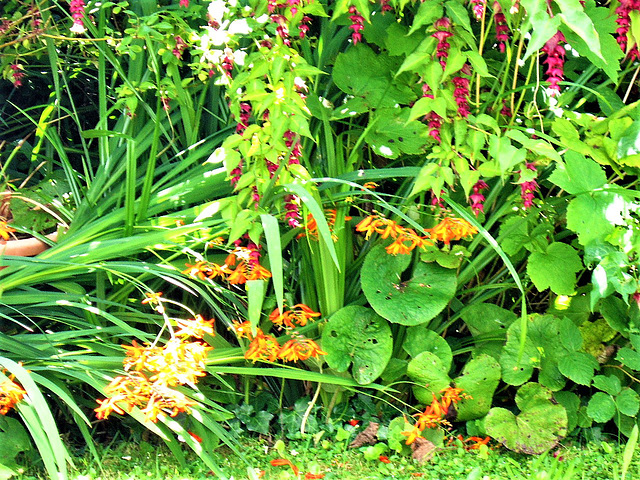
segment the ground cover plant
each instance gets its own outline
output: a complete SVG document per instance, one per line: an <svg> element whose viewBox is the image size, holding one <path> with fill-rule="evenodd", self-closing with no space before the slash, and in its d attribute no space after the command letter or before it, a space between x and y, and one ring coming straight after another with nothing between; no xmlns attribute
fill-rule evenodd
<svg viewBox="0 0 640 480"><path fill-rule="evenodd" d="M218 476L226 478L213 452L223 444L241 457L240 432L307 440L323 431L344 435L337 423L358 418L367 434L358 440L373 457L392 455L423 461L452 442L498 444L515 453L539 455L556 449L565 438L592 440L610 437L634 445L640 406L640 287L638 283L640 116L638 94L640 5L633 1L525 0L504 1L312 0L155 1L11 0L0 7L1 242L29 235L52 247L35 257L0 257L0 436L15 447L0 462L6 478L17 474L24 450L36 451L49 477L67 479L73 460L67 445L81 442L98 458L94 441L145 430L159 437L179 463L184 463L184 443Z"/></svg>

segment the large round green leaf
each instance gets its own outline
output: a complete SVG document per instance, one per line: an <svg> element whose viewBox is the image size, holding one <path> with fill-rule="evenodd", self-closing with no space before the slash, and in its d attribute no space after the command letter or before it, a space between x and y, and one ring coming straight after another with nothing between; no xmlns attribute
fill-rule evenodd
<svg viewBox="0 0 640 480"><path fill-rule="evenodd" d="M457 420L462 421L471 420L483 417L489 412L492 403L493 395L499 383L501 376L501 369L500 365L493 357L484 354L480 354L469 361L465 366L461 375L454 380L455 386L462 389L470 398L463 399L457 405Z"/></svg>
<svg viewBox="0 0 640 480"><path fill-rule="evenodd" d="M406 325L418 325L429 321L444 309L455 293L457 284L455 271L441 267L435 264L419 263L414 269L412 278L403 282L401 278L402 274L407 268L411 261L411 255L391 255L386 252L383 245L378 245L371 250L365 259L362 270L361 280L363 292L374 310L380 315L391 322Z"/></svg>
<svg viewBox="0 0 640 480"><path fill-rule="evenodd" d="M516 417L511 411L498 407L492 408L485 419L485 427L488 434L507 448L519 453L540 454L556 446L561 439L567 434L567 414L563 405L552 403L552 395L550 390L537 383L527 383L521 387L516 396L516 403L521 411Z"/></svg>
<svg viewBox="0 0 640 480"><path fill-rule="evenodd" d="M414 358L421 353L427 351L434 353L441 359L447 371L450 368L453 356L451 349L447 341L435 332L422 326L415 326L407 329L403 348L410 356Z"/></svg>
<svg viewBox="0 0 640 480"><path fill-rule="evenodd" d="M448 368L437 355L431 352L423 352L414 358L409 364L407 370L407 376L417 384L413 388L414 395L419 402L423 404L430 404L432 401L432 394L439 395L440 391L450 386L451 380L448 375Z"/></svg>
<svg viewBox="0 0 640 480"><path fill-rule="evenodd" d="M334 313L326 324L322 334L322 347L327 353L326 360L330 367L340 372L345 372L353 362L352 376L360 384L369 384L383 373L392 355L393 341L390 328L387 322L372 310L361 306L347 306Z"/></svg>

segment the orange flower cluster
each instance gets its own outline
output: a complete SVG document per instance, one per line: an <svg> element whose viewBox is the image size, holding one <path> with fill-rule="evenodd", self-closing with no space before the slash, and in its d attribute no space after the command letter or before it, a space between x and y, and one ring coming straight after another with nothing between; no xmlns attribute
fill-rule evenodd
<svg viewBox="0 0 640 480"><path fill-rule="evenodd" d="M157 422L159 416L168 413L171 417L181 412L188 412L196 403L173 387L184 385L193 385L205 374L205 362L208 352L213 348L199 341L189 341L188 337L202 338L206 334L214 335L213 320L206 321L198 314L194 320L178 320L179 330L175 332L173 337L162 347L150 346L140 346L134 339L131 346L123 345L126 355L123 364L126 375L116 377L105 389L106 399L98 400L99 406L95 410L97 418L106 419L112 411L123 415L125 411L119 405L125 404L129 412L135 406L140 406L147 420Z"/></svg>
<svg viewBox="0 0 640 480"><path fill-rule="evenodd" d="M6 415L10 409L14 407L26 395L26 391L19 385L13 381L16 376L12 375L7 378L7 379L0 383L0 415Z"/></svg>
<svg viewBox="0 0 640 480"><path fill-rule="evenodd" d="M326 352L322 351L317 343L294 332L290 332L291 338L281 346L274 336L265 333L257 327L255 337L252 333L250 321L234 322L231 327L239 338L246 338L251 341L245 354L245 358L254 361L265 361L274 362L280 360L287 362L294 362L300 360L304 360L321 355L326 355ZM297 304L293 308L282 313L276 308L270 315L270 320L276 325L287 330L291 330L297 326L305 326L308 322L321 315L319 312L315 312L304 304Z"/></svg>
<svg viewBox="0 0 640 480"><path fill-rule="evenodd" d="M301 233L297 237L298 239L307 236L314 239L318 241L319 235L317 223L314 216L310 213L307 216L307 220L304 226L305 231ZM331 232L332 238L335 241L337 241L337 237L333 231L336 221L337 209L326 209L325 212L326 220ZM351 220L351 216L346 216L345 221Z"/></svg>
<svg viewBox="0 0 640 480"><path fill-rule="evenodd" d="M395 255L400 254L409 254L414 248L422 248L433 245L428 236L420 236L413 229L400 226L395 221L384 218L377 215L373 215L367 217L356 226L356 231L365 233L365 239L369 239L372 234L376 233L380 235L382 239L386 239L390 237L395 240L386 249L387 253Z"/></svg>
<svg viewBox="0 0 640 480"><path fill-rule="evenodd" d="M457 241L465 237L472 236L478 232L477 228L464 219L452 217L445 217L438 225L428 230L432 239L444 242L447 246L453 240Z"/></svg>
<svg viewBox="0 0 640 480"><path fill-rule="evenodd" d="M271 273L252 257L252 250L245 247L236 247L227 257L224 264L222 265L206 261L198 261L195 265L185 264L188 268L181 273L203 280L208 279L212 280L218 277L229 282L231 284L244 284L249 280L257 280L271 278Z"/></svg>
<svg viewBox="0 0 640 480"><path fill-rule="evenodd" d="M456 438L464 445L465 450L475 450L479 449L481 445L487 445L491 439L488 436L484 438L475 436L472 436L466 439L462 435L458 435Z"/></svg>
<svg viewBox="0 0 640 480"><path fill-rule="evenodd" d="M306 326L309 320L313 321L313 318L321 316L320 312L315 312L310 308L303 304L295 304L292 310L285 311L284 313L280 313L279 309L277 308L270 314L269 318L271 322L283 328L295 328L295 326Z"/></svg>
<svg viewBox="0 0 640 480"><path fill-rule="evenodd" d="M422 437L422 431L426 428L435 428L439 425L448 423L445 418L451 404L455 404L464 398L471 398L467 395L462 393L462 389L458 388L448 387L439 392L442 394L439 401L434 393L432 403L425 408L424 412L418 413L416 423L410 430L402 432L402 435L407 436L406 444L409 445L414 442L416 438Z"/></svg>
<svg viewBox="0 0 640 480"><path fill-rule="evenodd" d="M420 236L412 229L400 226L394 221L375 215L364 218L356 227L356 231L365 233L365 239L368 240L373 233L379 234L383 239L391 238L395 241L385 248L389 254L408 254L416 248L423 248L434 245L434 241L441 241L448 246L452 240L459 240L477 233L477 229L464 219L452 217L446 217L437 225L430 229L423 229L427 236Z"/></svg>

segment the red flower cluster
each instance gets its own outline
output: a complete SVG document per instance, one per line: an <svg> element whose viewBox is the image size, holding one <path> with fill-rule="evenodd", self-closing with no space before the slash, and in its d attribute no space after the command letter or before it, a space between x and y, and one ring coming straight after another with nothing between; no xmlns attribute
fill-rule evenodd
<svg viewBox="0 0 640 480"><path fill-rule="evenodd" d="M250 118L252 109L250 102L240 102L240 118L238 123L236 127L236 133L241 135L248 126L248 122Z"/></svg>
<svg viewBox="0 0 640 480"><path fill-rule="evenodd" d="M310 17L305 15L302 19L299 27L299 37L300 39L304 39L308 32L310 28L309 23L310 25L311 19Z"/></svg>
<svg viewBox="0 0 640 480"><path fill-rule="evenodd" d="M564 76L564 59L566 51L562 45L565 41L565 37L559 30L553 37L546 42L542 50L548 56L544 61L547 66L546 74L550 85L549 87L551 95L555 95L560 92L559 82L563 80Z"/></svg>
<svg viewBox="0 0 640 480"><path fill-rule="evenodd" d="M393 11L393 7L390 5L389 4L389 0L380 0L382 14L384 15L385 13L389 11Z"/></svg>
<svg viewBox="0 0 640 480"><path fill-rule="evenodd" d="M488 0L470 0L470 4L472 5L472 10L475 17L478 21L481 21L484 15L486 7L486 1Z"/></svg>
<svg viewBox="0 0 640 480"><path fill-rule="evenodd" d="M231 170L230 175L231 175L230 182L233 188L234 187L235 187L243 173L243 163L241 160L234 169Z"/></svg>
<svg viewBox="0 0 640 480"><path fill-rule="evenodd" d="M302 218L299 211L299 206L297 202L297 197L291 194L287 194L284 198L285 202L285 218L291 228L298 228L300 225L300 221Z"/></svg>
<svg viewBox="0 0 640 480"><path fill-rule="evenodd" d="M473 187L473 193L469 197L472 203L471 207L473 212L477 216L480 212L484 212L484 207L483 203L485 200L485 198L481 191L488 188L488 186L483 180L479 180Z"/></svg>
<svg viewBox="0 0 640 480"><path fill-rule="evenodd" d="M443 70L446 68L446 58L448 58L448 52L450 45L446 40L454 34L450 30L451 26L451 22L448 18L444 17L436 21L434 25L437 31L431 35L439 41L436 48L436 57L438 58Z"/></svg>
<svg viewBox="0 0 640 480"><path fill-rule="evenodd" d="M290 149L291 151L288 162L289 165L296 164L300 164L300 158L302 153L301 148L301 144L298 135L290 130L288 130L284 133L285 143L286 147Z"/></svg>
<svg viewBox="0 0 640 480"><path fill-rule="evenodd" d="M440 131L442 124L443 118L435 112L431 112L424 118L427 122L427 126L430 128L429 135L433 138L439 143L441 142Z"/></svg>
<svg viewBox="0 0 640 480"><path fill-rule="evenodd" d="M84 0L70 0L70 10L72 17L73 21L73 25L70 30L74 33L81 34L85 32L84 20L85 12L85 4Z"/></svg>
<svg viewBox="0 0 640 480"><path fill-rule="evenodd" d="M458 107L458 114L465 118L467 118L470 113L469 104L469 77L471 74L471 68L469 64L465 64L458 73L458 76L453 77L452 81L455 87L454 94L454 98Z"/></svg>
<svg viewBox="0 0 640 480"><path fill-rule="evenodd" d="M18 87L22 86L22 79L25 75L23 71L22 70L22 65L18 64L13 64L9 66L13 72L12 71L13 83L14 87Z"/></svg>
<svg viewBox="0 0 640 480"><path fill-rule="evenodd" d="M234 66L233 51L229 48L224 48L224 56L220 65L225 75L231 79L232 77L232 71Z"/></svg>
<svg viewBox="0 0 640 480"><path fill-rule="evenodd" d="M498 48L502 54L506 49L506 43L509 39L510 30L507 24L506 18L498 1L494 1L493 5L495 26L496 30L496 40L498 43Z"/></svg>
<svg viewBox="0 0 640 480"><path fill-rule="evenodd" d="M364 28L364 18L358 11L354 5L349 7L349 17L352 23L348 28L353 30L352 37L353 44L356 45L357 43L362 41L362 36L361 32Z"/></svg>
<svg viewBox="0 0 640 480"><path fill-rule="evenodd" d="M535 192L539 186L535 180L531 180L529 181L525 181L520 183L521 189L521 197L523 201L523 208L527 209L533 206L533 200L535 197ZM535 165L531 163L527 163L526 166L529 170L536 171Z"/></svg>
<svg viewBox="0 0 640 480"><path fill-rule="evenodd" d="M187 45L184 41L180 36L175 36L176 45L172 51L172 53L178 60L182 59L182 55L184 50L186 49Z"/></svg>
<svg viewBox="0 0 640 480"><path fill-rule="evenodd" d="M640 57L637 44L634 44L629 51L628 48L628 34L630 26L630 12L640 10L640 0L620 0L620 5L616 8L615 12L617 15L616 23L620 26L616 29L617 38L616 39L621 48L627 55L630 60L633 60Z"/></svg>

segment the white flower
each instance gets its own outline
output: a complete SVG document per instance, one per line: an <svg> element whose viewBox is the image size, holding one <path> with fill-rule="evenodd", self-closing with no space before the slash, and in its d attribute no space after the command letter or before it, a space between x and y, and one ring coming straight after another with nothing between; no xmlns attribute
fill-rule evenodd
<svg viewBox="0 0 640 480"><path fill-rule="evenodd" d="M229 10L226 5L226 2L223 0L214 0L209 4L208 11L208 15L210 20L215 22L221 24L224 16Z"/></svg>
<svg viewBox="0 0 640 480"><path fill-rule="evenodd" d="M81 34L85 33L86 29L82 23L74 23L72 27L70 29L71 32L75 34Z"/></svg>
<svg viewBox="0 0 640 480"><path fill-rule="evenodd" d="M244 65L245 59L247 55L247 53L243 51L239 50L238 50L233 53L233 57L236 64L242 66Z"/></svg>
<svg viewBox="0 0 640 480"><path fill-rule="evenodd" d="M267 22L268 21L270 17L266 14L263 14L255 19L257 22L262 24Z"/></svg>
<svg viewBox="0 0 640 480"><path fill-rule="evenodd" d="M228 30L229 34L234 35L247 35L252 31L248 24L246 19L239 19L233 21L229 26Z"/></svg>
<svg viewBox="0 0 640 480"><path fill-rule="evenodd" d="M205 36L207 37L207 43L214 46L218 46L225 45L230 40L231 36L228 31L222 28L217 30L211 27L204 27L207 31L206 35L203 34L202 40L205 40Z"/></svg>

